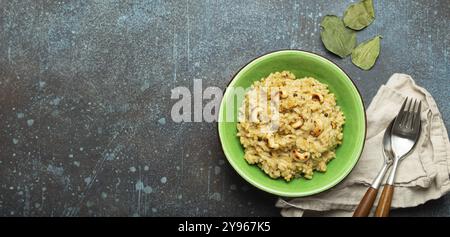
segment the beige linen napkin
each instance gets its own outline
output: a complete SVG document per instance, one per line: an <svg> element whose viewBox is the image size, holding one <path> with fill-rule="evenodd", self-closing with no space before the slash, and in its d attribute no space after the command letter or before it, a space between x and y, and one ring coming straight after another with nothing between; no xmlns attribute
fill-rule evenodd
<svg viewBox="0 0 450 237"><path fill-rule="evenodd" d="M382 153L382 139L385 129L398 112L406 96L420 99L423 105L421 115L422 125L422 134L414 152L400 163L397 171L392 208L414 207L433 199L437 199L446 194L450 189L449 175L450 171L450 145L447 132L440 113L432 96L424 89L416 85L414 81L409 75L401 74L393 74L387 83L380 88L367 110L367 124L368 128L365 147L358 163L346 179L332 189L310 197L298 198L291 200L279 199L276 206L282 208L281 212L282 216L301 216L305 215L326 216L351 216L353 212L382 165L384 161ZM381 188L374 206L377 205L382 188ZM339 162L338 158L332 162Z"/></svg>

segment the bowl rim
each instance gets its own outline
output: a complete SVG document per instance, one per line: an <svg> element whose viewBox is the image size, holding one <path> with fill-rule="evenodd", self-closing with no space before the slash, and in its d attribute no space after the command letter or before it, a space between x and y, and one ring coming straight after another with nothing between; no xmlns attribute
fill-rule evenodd
<svg viewBox="0 0 450 237"><path fill-rule="evenodd" d="M236 172L245 180L257 188L268 193L284 197L302 197L314 195L325 191L335 186L343 181L351 172L358 163L360 159L365 146L365 141L367 134L367 120L366 109L359 89L349 75L339 66L327 57L318 54L310 51L297 49L279 49L281 50L270 51L252 59L237 70L237 72L232 75L231 80L227 83L225 92L224 93L219 106L218 120L217 125L218 137L223 152L228 161ZM275 190L262 185L243 174L243 172L238 168L236 163L231 159L222 142L222 138L220 126L220 120L222 113L222 104L224 103L224 99L229 87L232 85L238 75L248 66L252 63L262 58L270 56L279 53L287 53L290 52L308 54L328 62L332 64L344 74L351 83L356 91L363 109L364 119L364 139L361 147L358 153L358 156L351 166L346 169L343 175L339 178L319 189L307 192L302 191L293 193Z"/></svg>

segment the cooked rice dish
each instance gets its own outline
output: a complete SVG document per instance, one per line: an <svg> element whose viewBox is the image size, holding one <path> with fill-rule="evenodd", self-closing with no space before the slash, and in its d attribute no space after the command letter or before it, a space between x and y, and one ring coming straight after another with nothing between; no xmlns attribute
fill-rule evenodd
<svg viewBox="0 0 450 237"><path fill-rule="evenodd" d="M281 177L288 181L301 176L307 179L312 179L314 171L325 172L327 168L327 163L335 157L335 151L338 145L342 143L343 137L342 128L345 122L345 118L340 108L336 103L335 95L328 90L327 85L323 84L311 77L297 79L293 73L286 71L273 73L259 81L254 82L250 89L246 94L239 112L239 117L237 127L241 143L245 150L245 160L250 164L256 164L267 174L273 178Z"/></svg>

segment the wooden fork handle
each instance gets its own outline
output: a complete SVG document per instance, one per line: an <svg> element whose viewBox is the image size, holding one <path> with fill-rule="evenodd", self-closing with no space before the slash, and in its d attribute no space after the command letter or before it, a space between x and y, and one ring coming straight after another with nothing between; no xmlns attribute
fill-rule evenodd
<svg viewBox="0 0 450 237"><path fill-rule="evenodd" d="M388 217L390 211L392 199L394 191L394 186L392 185L388 185L386 184L383 189L377 208L375 214L376 217Z"/></svg>
<svg viewBox="0 0 450 237"><path fill-rule="evenodd" d="M358 206L354 212L353 217L367 217L369 214L377 195L378 189L374 189L373 187L369 187L364 196L360 202Z"/></svg>

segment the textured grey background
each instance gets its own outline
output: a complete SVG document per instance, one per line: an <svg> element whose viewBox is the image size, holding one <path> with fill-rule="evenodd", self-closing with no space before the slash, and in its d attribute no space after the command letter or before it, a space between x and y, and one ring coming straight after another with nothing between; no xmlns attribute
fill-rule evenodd
<svg viewBox="0 0 450 237"><path fill-rule="evenodd" d="M417 1L397 0L375 0L377 19L370 27L358 34L359 42L378 34L383 35L381 56L372 71L361 71L351 64L349 58L342 60L325 52L319 37L319 22L324 14L341 14L351 1L316 0L296 1L162 1L0 1L0 216L61 216L70 215L93 216L181 216L253 216L280 215L274 204L276 197L250 187L225 161L217 138L216 123L194 123L176 124L170 120L170 110L175 101L170 99L170 90L178 86L192 87L193 78L203 79L203 86L225 87L233 73L254 57L273 50L290 48L310 50L330 58L348 72L359 88L367 106L379 87L395 72L408 73L435 96L446 124L450 124L449 52L450 48L450 2L446 0ZM393 212L397 215L430 216L450 216L450 195L420 207Z"/></svg>

